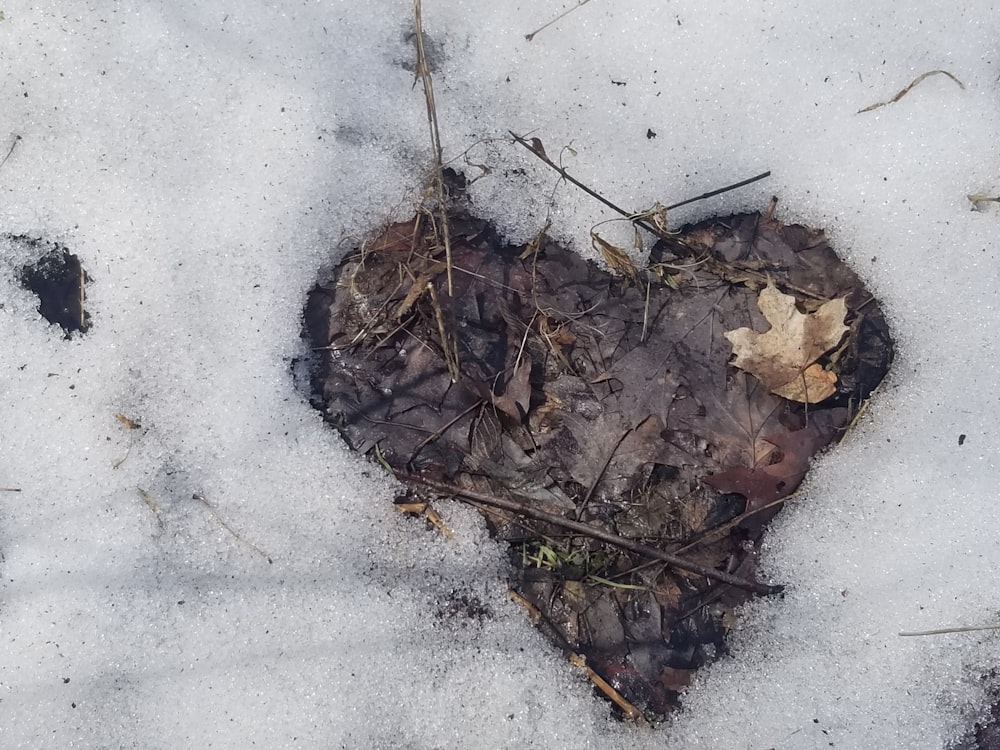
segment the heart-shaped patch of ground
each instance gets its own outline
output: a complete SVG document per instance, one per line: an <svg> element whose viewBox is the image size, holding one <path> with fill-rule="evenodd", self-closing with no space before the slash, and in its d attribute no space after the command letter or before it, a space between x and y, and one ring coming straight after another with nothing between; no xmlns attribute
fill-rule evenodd
<svg viewBox="0 0 1000 750"><path fill-rule="evenodd" d="M892 359L892 341L877 302L816 229L782 224L769 214L742 214L706 221L657 242L643 268L597 237L613 273L544 238L519 248L506 245L489 224L455 208L450 215L450 253L446 251L436 218L424 213L389 228L344 259L331 279L312 290L305 313L308 333L318 356L312 385L317 404L351 447L375 457L411 486L404 499L412 508L441 495L459 497L481 506L494 533L511 544L512 589L552 640L590 670L595 683L629 716L662 717L672 708L694 670L723 653L734 607L753 594L777 590L755 579L755 548L765 524L801 483L814 453L839 439L885 374Z"/></svg>

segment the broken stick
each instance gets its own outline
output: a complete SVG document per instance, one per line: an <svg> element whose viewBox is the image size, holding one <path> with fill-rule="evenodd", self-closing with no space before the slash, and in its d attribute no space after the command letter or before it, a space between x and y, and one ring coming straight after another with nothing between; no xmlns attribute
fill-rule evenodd
<svg viewBox="0 0 1000 750"><path fill-rule="evenodd" d="M770 595L783 592L784 586L764 584L711 568L592 526L537 509L525 503L493 496L465 489L415 475L397 471L396 476L401 480L421 485L464 501L496 507L558 526L574 532L668 564L676 568L683 570L762 595Z"/></svg>

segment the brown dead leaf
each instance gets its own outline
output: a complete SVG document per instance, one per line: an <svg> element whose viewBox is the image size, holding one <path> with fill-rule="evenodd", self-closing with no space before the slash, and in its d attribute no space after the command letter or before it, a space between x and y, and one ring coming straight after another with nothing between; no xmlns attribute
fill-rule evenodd
<svg viewBox="0 0 1000 750"><path fill-rule="evenodd" d="M746 512L755 511L791 494L798 488L809 467L811 457L828 441L828 436L835 423L831 423L830 414L822 412L813 416L809 427L795 431L770 433L761 440L774 447L752 466L734 466L705 477L704 481L722 492L740 494L747 498Z"/></svg>
<svg viewBox="0 0 1000 750"><path fill-rule="evenodd" d="M759 294L757 306L771 325L770 331L760 333L750 328L741 328L724 333L733 348L735 366L753 375L771 392L788 399L805 403L818 403L836 392L836 375L816 364L817 359L837 346L849 328L843 324L847 311L845 297L829 300L810 313L799 313L794 296L783 294L770 282Z"/></svg>
<svg viewBox="0 0 1000 750"><path fill-rule="evenodd" d="M517 422L523 421L530 407L531 387L529 380L532 366L531 359L524 358L520 363L502 395L492 395L492 401L494 406L511 417Z"/></svg>
<svg viewBox="0 0 1000 750"><path fill-rule="evenodd" d="M394 503L395 510L406 514L422 516L432 525L445 537L449 539L454 538L454 533L446 523L443 518L430 503L425 501L415 502L398 501Z"/></svg>
<svg viewBox="0 0 1000 750"><path fill-rule="evenodd" d="M817 363L813 363L803 371L801 375L780 388L772 389L775 394L794 401L805 403L816 403L833 394L836 390L837 377L835 373L825 369Z"/></svg>
<svg viewBox="0 0 1000 750"><path fill-rule="evenodd" d="M595 232L591 230L591 239L593 248L601 253L605 261L613 272L637 282L639 277L637 269L628 254L623 250L605 240Z"/></svg>

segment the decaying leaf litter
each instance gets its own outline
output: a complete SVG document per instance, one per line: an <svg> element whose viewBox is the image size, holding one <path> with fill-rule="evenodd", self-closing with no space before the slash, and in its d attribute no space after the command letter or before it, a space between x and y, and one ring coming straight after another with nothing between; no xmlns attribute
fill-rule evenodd
<svg viewBox="0 0 1000 750"><path fill-rule="evenodd" d="M447 293L447 267L434 216L424 213L389 228L343 260L330 281L312 290L306 323L320 359L314 384L319 406L353 449L374 455L411 484L409 494L503 499L507 503L480 504L494 533L511 544L515 589L537 609L543 628L563 648L586 657L587 663L631 703L653 719L665 715L695 669L722 652L733 607L764 585L754 580L755 548L765 523L801 482L816 451L838 439L891 364L892 345L881 310L855 274L837 258L820 231L781 223L769 213L728 216L685 228L653 245L648 264L634 274L610 272L543 237L525 247L508 247L489 224L467 214L457 178L448 197L453 294ZM518 507L565 519L730 575L745 586L727 584L557 523L530 518Z"/></svg>
<svg viewBox="0 0 1000 750"><path fill-rule="evenodd" d="M513 247L466 209L463 177L444 171L431 77L424 54L419 0L415 0L416 76L423 84L435 166L431 189L413 219L393 225L343 259L331 278L311 291L305 313L307 333L318 355L312 383L316 405L352 448L367 454L408 484L397 505L424 514L443 534L451 533L431 505L435 495L460 498L478 505L496 536L511 543L512 594L627 719L660 719L675 706L693 671L723 652L734 609L750 595L781 591L755 579L755 551L766 523L799 485L814 453L840 437L888 370L894 349L879 305L816 229L779 223L772 212L728 216L671 232L663 205L635 215L623 210L549 160L539 138L512 137L569 181L658 239L643 268L593 230L590 239L608 266L603 269L540 234L524 247ZM760 179L764 175L689 200L697 200Z"/></svg>

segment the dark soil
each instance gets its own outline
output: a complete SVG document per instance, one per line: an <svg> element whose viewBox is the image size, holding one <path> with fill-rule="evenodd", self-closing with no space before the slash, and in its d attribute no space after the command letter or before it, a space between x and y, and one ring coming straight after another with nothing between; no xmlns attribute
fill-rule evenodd
<svg viewBox="0 0 1000 750"><path fill-rule="evenodd" d="M840 438L891 364L893 346L882 312L855 273L839 260L819 230L785 225L760 213L729 216L690 226L654 245L646 266L612 273L543 238L529 247L508 247L490 225L456 209L451 213L451 294L444 251L430 215L392 226L341 262L331 279L311 291L305 324L318 358L313 385L317 405L353 449L375 456L412 484L409 494L493 497L682 557L692 563L754 583L755 550L766 523L801 483L814 453ZM511 544L512 588L530 604L541 627L562 648L585 657L589 666L647 718L659 719L672 709L694 670L722 654L735 607L751 596L746 590L525 514L481 506L493 532ZM756 297L769 280L808 311L823 301L845 296L850 330L842 344L819 362L837 375L837 393L820 404L795 403L770 393L750 375L729 365L732 349L723 332L746 326L767 331Z"/></svg>

